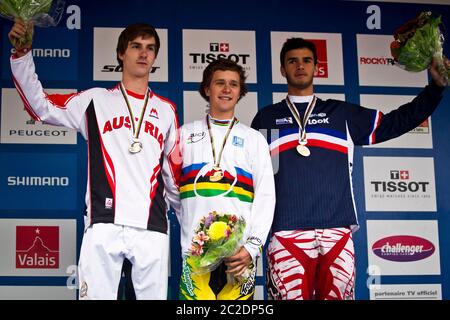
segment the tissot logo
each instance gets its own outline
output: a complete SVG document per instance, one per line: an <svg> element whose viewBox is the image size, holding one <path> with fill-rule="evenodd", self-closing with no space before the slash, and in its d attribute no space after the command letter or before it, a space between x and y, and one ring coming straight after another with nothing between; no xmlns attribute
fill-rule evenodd
<svg viewBox="0 0 450 320"><path fill-rule="evenodd" d="M371 181L371 186L372 184L374 192L393 193L398 192L403 193L407 192L416 193L426 193L429 185L429 181L410 181L410 174L409 170L390 170L390 180L384 181Z"/></svg>
<svg viewBox="0 0 450 320"><path fill-rule="evenodd" d="M213 52L229 52L230 49L229 44L230 43L210 43L210 51Z"/></svg>
<svg viewBox="0 0 450 320"><path fill-rule="evenodd" d="M360 57L360 64L363 65L395 65L395 63L394 59L390 58L382 57Z"/></svg>
<svg viewBox="0 0 450 320"><path fill-rule="evenodd" d="M250 56L249 54L225 54L203 53L190 53L189 55L192 59L192 63L197 64L202 63L200 64L210 63L220 58L229 59L237 63L245 66Z"/></svg>
<svg viewBox="0 0 450 320"><path fill-rule="evenodd" d="M59 226L16 226L16 268L37 269L59 269Z"/></svg>
<svg viewBox="0 0 450 320"><path fill-rule="evenodd" d="M186 82L201 82L202 77L202 73L208 64L220 58L229 59L241 65L247 73L247 83L256 83L256 54L255 31L225 30L197 30L183 29L183 80Z"/></svg>
<svg viewBox="0 0 450 320"><path fill-rule="evenodd" d="M392 180L408 180L409 178L409 171L407 170L391 170L390 172L390 176Z"/></svg>
<svg viewBox="0 0 450 320"><path fill-rule="evenodd" d="M192 63L196 64L199 63L206 64L204 63L209 63L217 59L222 58L229 59L243 65L247 65L247 60L250 56L250 54L224 54L222 53L216 54L216 52L230 52L230 43L209 43L209 51L214 53L190 53L189 55L192 59Z"/></svg>
<svg viewBox="0 0 450 320"><path fill-rule="evenodd" d="M392 236L381 239L375 242L372 247L372 250L374 254L383 259L399 262L406 262L422 260L432 255L435 251L435 246L429 241L423 238L414 236L404 235L400 235L396 236Z"/></svg>
<svg viewBox="0 0 450 320"><path fill-rule="evenodd" d="M307 39L310 41L314 43L316 47L317 53L317 70L314 75L314 77L321 78L328 78L328 69L327 48L327 44L326 40L322 39Z"/></svg>

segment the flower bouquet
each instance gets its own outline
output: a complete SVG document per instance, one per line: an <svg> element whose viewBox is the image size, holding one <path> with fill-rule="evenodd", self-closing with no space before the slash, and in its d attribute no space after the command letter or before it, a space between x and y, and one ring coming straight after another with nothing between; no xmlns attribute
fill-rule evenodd
<svg viewBox="0 0 450 320"><path fill-rule="evenodd" d="M26 24L33 23L33 25L42 27L55 26L59 23L64 10L65 0L0 0L0 16L13 21L17 18L22 19ZM30 47L32 42L32 28L28 28L26 35L13 44L17 48Z"/></svg>
<svg viewBox="0 0 450 320"><path fill-rule="evenodd" d="M198 227L192 240L191 247L189 251L189 256L192 266L194 274L200 274L210 272L217 268L225 257L231 256L236 253L240 246L246 224L244 219L232 214L223 214L213 211L201 219Z"/></svg>
<svg viewBox="0 0 450 320"><path fill-rule="evenodd" d="M437 61L440 74L448 81L450 76L450 70L447 70L444 64L443 45L444 39L439 27L441 23L441 16L433 16L431 12L422 12L414 19L407 22L401 26L395 31L394 36L395 40L390 44L391 53L397 65L408 71L415 72L419 72L425 70L430 64L434 57Z"/></svg>

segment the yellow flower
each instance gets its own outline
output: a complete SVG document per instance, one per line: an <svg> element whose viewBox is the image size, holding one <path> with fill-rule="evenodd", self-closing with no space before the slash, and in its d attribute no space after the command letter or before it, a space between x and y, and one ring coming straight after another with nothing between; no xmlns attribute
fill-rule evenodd
<svg viewBox="0 0 450 320"><path fill-rule="evenodd" d="M229 227L228 227L227 223L226 223L222 221L216 221L211 224L208 231L208 234L212 241L216 241L221 239L225 237L226 236L226 232Z"/></svg>

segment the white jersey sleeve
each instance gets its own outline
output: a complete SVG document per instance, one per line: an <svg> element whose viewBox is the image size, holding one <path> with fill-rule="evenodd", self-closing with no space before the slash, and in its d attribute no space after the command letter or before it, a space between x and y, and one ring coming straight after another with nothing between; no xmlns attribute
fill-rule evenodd
<svg viewBox="0 0 450 320"><path fill-rule="evenodd" d="M179 181L181 174L182 159L180 151L180 130L177 118L176 107L171 103L174 114L173 120L164 144L164 159L162 171L165 184L166 199L175 211L178 216L181 209L181 204L179 190Z"/></svg>
<svg viewBox="0 0 450 320"><path fill-rule="evenodd" d="M27 111L34 120L58 126L62 126L77 130L86 138L85 112L92 98L92 93L97 89L91 89L82 93L62 94L54 94L50 95L45 92L40 81L35 71L35 66L31 51L25 55L19 58L15 58L12 56L10 60L14 83Z"/></svg>
<svg viewBox="0 0 450 320"><path fill-rule="evenodd" d="M250 150L249 158L252 162L252 167L254 191L254 199L251 209L251 213L249 221L249 229L247 241L244 246L251 256L254 261L261 254L263 246L270 230L273 218L275 206L275 188L274 177L269 148L265 138L258 132L255 133L255 142Z"/></svg>

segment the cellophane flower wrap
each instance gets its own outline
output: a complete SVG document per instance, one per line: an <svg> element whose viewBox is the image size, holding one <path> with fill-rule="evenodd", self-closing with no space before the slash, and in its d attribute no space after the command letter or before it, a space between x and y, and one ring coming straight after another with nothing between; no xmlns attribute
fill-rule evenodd
<svg viewBox="0 0 450 320"><path fill-rule="evenodd" d="M192 273L197 274L207 273L215 270L225 257L234 255L240 247L246 223L244 219L232 214L220 213L213 211L201 219L199 225L196 230L191 243L191 247L189 251L189 257L193 268Z"/></svg>
<svg viewBox="0 0 450 320"><path fill-rule="evenodd" d="M401 26L395 31L394 36L395 40L390 44L391 53L397 65L410 72L420 72L427 69L434 57L437 61L440 74L445 78L448 84L450 70L446 69L443 61L444 57L443 52L443 46L444 38L439 27L441 24L441 16L435 16L430 12L422 12L414 19L407 22Z"/></svg>
<svg viewBox="0 0 450 320"><path fill-rule="evenodd" d="M64 11L65 0L0 0L0 16L13 21L18 18L24 21L28 24L32 22L36 26L45 27L52 26L56 26L59 22ZM32 28L29 28L24 36L17 41L14 45L17 48L27 47L31 46L33 34L32 33Z"/></svg>

